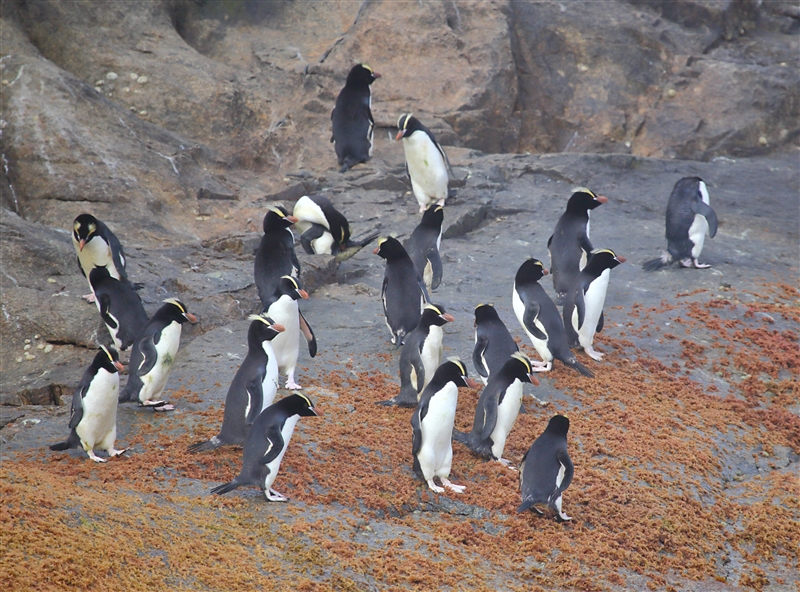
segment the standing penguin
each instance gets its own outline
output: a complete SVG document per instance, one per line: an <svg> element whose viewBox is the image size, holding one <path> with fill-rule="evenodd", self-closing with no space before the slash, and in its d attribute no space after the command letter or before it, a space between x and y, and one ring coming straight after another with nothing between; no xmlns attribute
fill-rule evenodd
<svg viewBox="0 0 800 592"><path fill-rule="evenodd" d="M285 331L274 339L272 343L280 372L287 374L286 389L302 389L300 385L295 382L294 375L299 353L299 339L301 330L308 343L310 357L315 357L317 350L316 340L310 325L306 322L301 323L301 315L298 304L298 299L308 299L308 293L300 287L299 281L290 276L286 275L281 278L270 304L265 308L265 314L284 326Z"/></svg>
<svg viewBox="0 0 800 592"><path fill-rule="evenodd" d="M448 322L453 322L454 318L446 312L443 306L436 304L425 304L421 318L416 328L406 336L400 358L399 367L401 386L399 394L391 399L377 403L387 406L415 407L418 403L419 394L431 380L436 370L441 363L442 353L443 332L442 327Z"/></svg>
<svg viewBox="0 0 800 592"><path fill-rule="evenodd" d="M483 458L497 460L509 467L511 462L502 457L506 440L519 414L523 395L523 383L531 383L538 386L540 381L533 375L533 370L530 360L517 351L505 363L500 370L491 375L487 386L483 389L476 407L472 430L468 434L455 430L453 436L455 440L467 446L474 452Z"/></svg>
<svg viewBox="0 0 800 592"><path fill-rule="evenodd" d="M418 404L411 418L413 434L412 452L414 473L424 479L432 491L442 494L445 486L457 493L462 493L466 487L451 483L448 479L452 463L452 438L459 387L476 388L477 384L468 377L465 365L457 358L450 358L440 365L429 384L423 391ZM433 480L437 476L444 487L437 486Z"/></svg>
<svg viewBox="0 0 800 592"><path fill-rule="evenodd" d="M706 234L713 238L717 232L718 224L717 216L709 204L709 195L705 182L698 177L685 177L676 182L668 201L666 216L666 234L668 249L661 257L647 262L643 265L644 271L654 271L667 266L678 260L681 267L710 268L710 264L699 264L698 259L703 247Z"/></svg>
<svg viewBox="0 0 800 592"><path fill-rule="evenodd" d="M138 400L140 405L151 407L156 411L171 411L174 407L156 398L161 395L173 366L180 342L182 324L188 321L194 324L197 319L180 300L172 298L164 300L164 304L157 311L135 339L132 347L129 368L129 377L125 387L119 398L120 402Z"/></svg>
<svg viewBox="0 0 800 592"><path fill-rule="evenodd" d="M298 221L294 216L290 216L285 208L281 206L273 206L268 209L263 221L263 235L256 253L254 267L254 278L260 300L265 308L275 292L282 275L299 276L300 266L294 247L294 235L289 227Z"/></svg>
<svg viewBox="0 0 800 592"><path fill-rule="evenodd" d="M574 473L574 467L567 450L567 433L569 429L569 419L561 415L556 415L549 420L547 428L533 443L523 458L520 470L520 487L522 503L516 511L521 512L530 509L541 515L544 513L533 505L539 503L546 504L556 511L560 520L567 521L572 519L562 512L562 493L570 486Z"/></svg>
<svg viewBox="0 0 800 592"><path fill-rule="evenodd" d="M335 106L331 114L332 126L332 133L331 137L342 173L359 163L365 162L372 157L374 120L371 111L371 85L380 75L365 64L357 64L351 69L345 83L336 100Z"/></svg>
<svg viewBox="0 0 800 592"><path fill-rule="evenodd" d="M421 311L427 299L427 293L419 272L403 246L394 237L380 238L374 253L386 260L385 270L381 293L381 298L387 325L392 335L391 342L397 346L402 345L406 335L416 327L421 317Z"/></svg>
<svg viewBox="0 0 800 592"><path fill-rule="evenodd" d="M320 415L308 398L301 394L293 394L266 408L258 415L245 439L241 473L233 480L211 490L211 494L223 494L244 485L260 486L268 501L286 502L287 498L271 488L276 479L282 459L286 451L296 424L300 417Z"/></svg>
<svg viewBox="0 0 800 592"><path fill-rule="evenodd" d="M249 315L250 324L247 337L248 345L248 353L234 376L226 396L222 426L219 433L209 440L196 443L189 447L189 452L202 452L212 450L224 445L239 445L243 443L248 430L258 415L274 401L279 384L279 374L278 365L271 342L284 331L284 327L266 315Z"/></svg>
<svg viewBox="0 0 800 592"><path fill-rule="evenodd" d="M402 139L405 157L407 174L410 178L413 192L419 204L421 213L432 204L443 206L448 194L449 173L450 167L446 154L430 130L417 119L410 114L403 114L398 119L397 126L399 130L396 136L397 141Z"/></svg>
<svg viewBox="0 0 800 592"><path fill-rule="evenodd" d="M116 348L121 351L127 350L133 343L137 335L148 322L148 318L138 294L127 279L116 279L111 276L107 267L96 267L89 273L89 280L95 299L96 304L102 318L108 329Z"/></svg>
<svg viewBox="0 0 800 592"><path fill-rule="evenodd" d="M578 275L567 295L563 310L563 322L570 347L580 345L589 356L598 361L602 360L603 354L594 350L592 345L595 333L601 332L604 324L603 310L611 269L626 261L624 257L616 255L613 251L606 249L597 249L592 251L586 266Z"/></svg>
<svg viewBox="0 0 800 592"><path fill-rule="evenodd" d="M589 237L590 231L590 212L595 208L609 201L606 197L597 195L588 189L580 188L575 191L568 201L565 213L559 219L552 234L547 243L551 264L551 272L558 303L561 304L572 283L579 272L585 265L592 247Z"/></svg>
<svg viewBox="0 0 800 592"><path fill-rule="evenodd" d="M409 255L421 274L426 287L430 290L435 290L441 283L443 271L442 262L440 256L440 249L444 214L442 205L432 204L426 209L419 224L406 241L404 245Z"/></svg>
<svg viewBox="0 0 800 592"><path fill-rule="evenodd" d="M472 358L474 366L483 383L487 384L492 373L499 371L512 355L520 350L518 346L492 304L482 304L475 307L475 345Z"/></svg>
<svg viewBox="0 0 800 592"><path fill-rule="evenodd" d="M349 223L343 214L336 209L328 198L323 196L303 196L295 204L292 214L297 219L296 226L300 234L300 242L307 254L323 254L334 255L340 261L350 258L362 248L376 239L379 233L375 232L368 235L357 241L351 240L351 233Z"/></svg>
<svg viewBox="0 0 800 592"><path fill-rule="evenodd" d="M538 282L547 272L542 263L534 258L530 258L521 265L516 274L512 296L513 306L516 316L528 335L535 349L543 359L543 363L532 362L538 371L550 371L553 359L557 359L588 377L594 377L593 373L578 362L569 348L561 316L553 302Z"/></svg>
<svg viewBox="0 0 800 592"><path fill-rule="evenodd" d="M84 213L76 217L73 223L72 240L76 252L79 268L88 281L90 273L96 267L103 267L107 268L111 277L120 280L127 280L126 261L122 245L114 233L101 221L89 214ZM94 301L94 293L82 297L92 302Z"/></svg>
<svg viewBox="0 0 800 592"><path fill-rule="evenodd" d="M114 449L116 434L117 399L119 387L119 373L123 368L115 349L101 346L92 363L85 371L72 399L69 427L71 431L67 440L50 446L50 450L61 451L82 446L92 460L96 462L107 462L98 456L93 452L96 446L108 453L109 457L117 456L126 451Z"/></svg>

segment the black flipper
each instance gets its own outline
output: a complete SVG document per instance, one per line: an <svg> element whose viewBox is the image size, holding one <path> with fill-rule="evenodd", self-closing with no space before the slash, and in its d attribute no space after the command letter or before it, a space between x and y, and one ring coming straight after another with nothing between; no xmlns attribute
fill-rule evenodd
<svg viewBox="0 0 800 592"><path fill-rule="evenodd" d="M314 333L301 311L298 309L300 329L308 343L310 357L315 357L317 352L317 342Z"/></svg>
<svg viewBox="0 0 800 592"><path fill-rule="evenodd" d="M535 321L538 316L540 311L540 307L538 303L534 301L528 307L527 305L523 317L523 325L532 335L541 340L547 340L547 335L535 325Z"/></svg>
<svg viewBox="0 0 800 592"><path fill-rule="evenodd" d="M312 241L322 237L327 230L324 226L314 223L312 223L310 227L300 235L300 242L304 250L308 254L316 254L312 245Z"/></svg>
<svg viewBox="0 0 800 592"><path fill-rule="evenodd" d="M263 403L263 388L262 384L263 380L263 374L257 374L244 386L249 398L250 408L245 418L245 425L252 425L252 424L261 412Z"/></svg>
<svg viewBox="0 0 800 592"><path fill-rule="evenodd" d="M488 345L488 338L485 336L479 336L476 341L475 347L473 351L472 361L477 373L484 378L488 378L489 373L483 362L483 355Z"/></svg>
<svg viewBox="0 0 800 592"><path fill-rule="evenodd" d="M692 203L692 210L706 219L709 227L709 235L712 239L717 232L718 226L718 220L715 212L709 205L702 201L696 201Z"/></svg>
<svg viewBox="0 0 800 592"><path fill-rule="evenodd" d="M604 315L602 311L601 311L595 333L600 333L602 330L604 326Z"/></svg>

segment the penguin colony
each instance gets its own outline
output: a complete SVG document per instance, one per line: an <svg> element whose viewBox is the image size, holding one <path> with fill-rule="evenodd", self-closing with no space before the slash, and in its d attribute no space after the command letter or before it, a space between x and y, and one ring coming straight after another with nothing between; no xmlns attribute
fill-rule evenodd
<svg viewBox="0 0 800 592"><path fill-rule="evenodd" d="M604 358L592 345L604 324L604 305L612 270L626 260L608 248L594 248L590 239L590 211L610 201L586 188L575 189L547 242L551 270L533 256L521 262L515 276L509 279L511 304L521 328L542 360L525 357L492 303L475 306L473 365L483 384L470 433L453 429L459 388L478 388L461 359L443 359L443 326L455 320L442 304L431 303L429 293L440 288L444 274L440 253L443 221L451 168L446 154L429 129L410 113L398 118L396 141L402 140L408 174L422 220L404 244L391 236L380 238L373 253L386 260L381 300L392 343L403 348L399 357L400 390L396 396L379 404L411 408L411 466L433 492L463 492L466 486L450 482L453 439L483 459L498 461L516 471L513 462L503 457L505 443L522 408L523 384L539 385L537 373L551 370L555 359L591 379L595 374L578 360L571 349L580 348L595 362ZM269 207L262 222L264 233L255 256L254 277L263 313L251 315L247 339L248 353L231 382L226 397L223 421L218 434L189 448L190 452L208 452L225 445L243 445L242 470L234 480L210 490L220 495L244 485L259 486L268 501L288 501L272 488L298 419L322 415L307 396L295 392L275 402L283 373L287 390L303 388L294 380L302 332L313 359L317 350L316 338L298 303L309 296L299 281L300 267L291 226L296 225L304 252L348 258L379 237L377 232L353 241L348 221L326 196L304 196L297 201L291 214L281 205ZM81 446L93 461L106 462L93 451L97 446L113 458L125 452L115 448L117 402L136 401L159 412L175 409L161 398L178 351L182 324L198 320L179 300L169 297L149 320L126 270L126 258L120 241L106 225L89 214L81 214L74 220L72 236L80 270L92 289L84 298L95 303L116 347L101 347L73 396L68 439L49 448L59 451ZM574 469L567 450L568 418L555 414L521 460L519 468L520 512L548 507L562 522L572 519L562 510L562 494L573 481ZM683 267L708 268L698 261L706 235L715 236L718 224L705 183L695 176L678 180L669 198L666 217L667 252L642 266L651 272L677 261ZM360 63L352 68L331 114L333 144L342 173L372 157L374 121L371 111L371 84L381 75ZM119 393L119 350L131 349L127 386ZM557 298L554 303L540 283L549 273Z"/></svg>

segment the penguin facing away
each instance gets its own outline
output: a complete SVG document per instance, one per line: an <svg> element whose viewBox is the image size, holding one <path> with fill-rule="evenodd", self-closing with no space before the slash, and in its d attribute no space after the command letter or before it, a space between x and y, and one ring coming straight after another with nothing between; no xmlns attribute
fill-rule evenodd
<svg viewBox="0 0 800 592"><path fill-rule="evenodd" d="M399 393L391 399L377 403L386 406L414 407L418 404L419 394L431 380L436 370L441 365L443 334L442 328L446 323L455 321L453 316L446 312L442 305L434 304L425 304L420 321L416 328L406 336L399 362L399 369L401 385Z"/></svg>
<svg viewBox="0 0 800 592"><path fill-rule="evenodd" d="M254 267L254 277L259 297L264 308L268 306L269 302L275 291L282 275L299 276L300 266L294 247L294 236L289 226L297 222L297 218L288 214L287 210L281 206L273 206L268 209L263 221L263 235L256 253Z"/></svg>
<svg viewBox="0 0 800 592"><path fill-rule="evenodd" d="M50 446L50 450L61 451L80 446L85 450L91 460L101 463L107 462L105 458L98 457L94 452L95 446L107 452L110 458L124 453L125 449L119 450L115 449L116 431L117 401L119 386L119 373L123 368L115 349L101 346L91 364L85 371L72 399L69 427L71 431L67 440Z"/></svg>
<svg viewBox="0 0 800 592"><path fill-rule="evenodd" d="M292 214L297 219L296 226L300 234L300 242L307 254L323 254L334 255L340 261L346 260L354 255L362 248L376 239L380 233L374 232L356 241L351 239L351 232L349 224L344 215L336 209L328 198L323 196L303 196L295 204Z"/></svg>
<svg viewBox="0 0 800 592"><path fill-rule="evenodd" d="M434 290L439 287L442 279L443 269L440 253L440 249L442 234L442 225L444 217L444 211L442 206L433 203L426 209L419 224L405 242L404 246L422 276L427 289Z"/></svg>
<svg viewBox="0 0 800 592"><path fill-rule="evenodd" d="M202 452L212 450L224 445L241 445L245 440L246 434L258 415L266 408L273 403L278 389L279 373L277 359L271 343L285 328L266 315L249 315L250 324L247 337L248 353L234 376L226 396L222 426L219 433L209 440L196 443L189 447L189 452Z"/></svg>
<svg viewBox="0 0 800 592"><path fill-rule="evenodd" d="M536 351L542 358L543 362L532 362L537 372L550 371L553 359L557 359L588 377L595 375L579 362L569 348L562 318L553 302L538 282L547 272L542 263L534 258L529 258L520 267L517 272L512 293L513 308L520 323L528 335Z"/></svg>
<svg viewBox="0 0 800 592"><path fill-rule="evenodd" d="M474 367L485 386L491 374L500 370L510 356L519 351L519 347L511 335L506 326L500 318L493 304L487 304L481 303L475 307L475 345L472 358Z"/></svg>
<svg viewBox="0 0 800 592"><path fill-rule="evenodd" d="M710 268L710 264L700 264L698 260L704 244L706 233L712 238L716 235L718 224L716 213L709 205L709 195L705 182L698 177L685 177L676 182L669 198L666 214L666 234L668 248L661 257L647 262L643 265L644 271L654 271L668 266L676 260L683 268L694 267L699 269Z"/></svg>
<svg viewBox="0 0 800 592"><path fill-rule="evenodd" d="M556 414L549 421L546 429L533 443L523 458L520 468L520 487L522 502L516 512L521 512L530 509L540 515L544 514L534 504L546 504L556 512L559 519L563 521L572 520L562 510L562 494L571 484L574 474L574 467L567 450L567 433L570 425L568 418Z"/></svg>
<svg viewBox="0 0 800 592"><path fill-rule="evenodd" d="M365 162L372 157L374 121L371 111L371 85L380 75L365 64L357 64L350 69L344 86L337 97L334 109L331 114L332 126L331 142L333 143L342 174L356 164Z"/></svg>
<svg viewBox="0 0 800 592"><path fill-rule="evenodd" d="M287 502L287 498L271 488L278 474L281 462L288 446L296 424L300 417L319 416L321 414L306 396L301 394L292 394L280 400L262 411L255 420L245 440L243 451L242 469L239 475L231 481L211 489L211 493L220 495L244 485L252 485L260 487L268 501Z"/></svg>
<svg viewBox="0 0 800 592"><path fill-rule="evenodd" d="M76 252L78 264L82 274L89 280L90 273L96 267L103 267L107 268L111 277L118 280L127 280L126 261L124 251L120 242L114 233L101 221L89 214L84 213L76 217L73 223L72 240ZM94 303L94 293L82 297Z"/></svg>
<svg viewBox="0 0 800 592"><path fill-rule="evenodd" d="M411 419L413 434L412 452L414 473L424 479L433 492L442 493L445 487L462 494L466 486L453 484L449 479L452 462L452 438L459 387L475 388L477 384L468 377L465 365L457 358L451 358L439 366L428 386L424 389ZM435 476L439 478L444 487L437 486L434 481Z"/></svg>
<svg viewBox="0 0 800 592"><path fill-rule="evenodd" d="M117 349L121 351L127 350L133 343L137 335L148 322L148 318L138 294L127 279L116 279L111 276L107 267L96 267L89 273L89 280L95 299L95 303Z"/></svg>
<svg viewBox="0 0 800 592"><path fill-rule="evenodd" d="M411 114L402 114L398 119L397 126L399 130L396 136L396 142L402 139L405 157L407 173L411 181L412 189L420 207L420 214L433 203L443 206L448 194L449 174L450 166L446 155L440 144L436 140L432 132Z"/></svg>
<svg viewBox="0 0 800 592"><path fill-rule="evenodd" d="M570 347L580 345L589 356L598 361L602 360L603 354L593 349L593 339L596 333L601 332L604 324L603 310L611 269L626 261L624 257L616 255L613 251L606 249L596 249L592 251L586 266L578 275L566 297L563 309L563 318L565 330Z"/></svg>

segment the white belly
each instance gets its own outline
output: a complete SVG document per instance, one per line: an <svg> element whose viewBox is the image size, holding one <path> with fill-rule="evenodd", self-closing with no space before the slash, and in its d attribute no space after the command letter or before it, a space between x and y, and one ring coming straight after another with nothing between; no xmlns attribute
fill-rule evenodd
<svg viewBox="0 0 800 592"><path fill-rule="evenodd" d="M544 362L548 363L552 361L553 357L549 349L546 341L538 339L525 328L523 322L525 310L525 306L518 295L515 288L512 293L512 302L514 311L521 325L530 339L532 344ZM535 326L537 327L546 335L548 334L543 325L537 318L534 322Z"/></svg>
<svg viewBox="0 0 800 592"><path fill-rule="evenodd" d="M449 477L452 461L452 437L458 394L457 386L451 382L432 397L429 403L428 411L420 426L422 437L422 442L418 456L420 467L426 480L434 476L443 477Z"/></svg>
<svg viewBox="0 0 800 592"><path fill-rule="evenodd" d="M84 271L88 280L89 273L97 266L106 267L113 278L118 279L120 277L113 261L111 250L107 243L99 237L93 237L84 246L83 251L78 251L78 245L73 238L81 267Z"/></svg>
<svg viewBox="0 0 800 592"><path fill-rule="evenodd" d="M299 312L297 301L293 300L285 294L268 308L268 314L275 322L284 326L285 331L276 336L271 342L275 355L270 358L276 358L279 370L284 373L296 367L299 351L299 341L300 335Z"/></svg>
<svg viewBox="0 0 800 592"><path fill-rule="evenodd" d="M283 458L287 449L295 427L299 419L300 415L294 415L285 421L285 422L281 432L284 444L283 450L279 454L278 456L269 463L267 465L270 471L268 475L266 476L264 485L267 490L272 486L276 478Z"/></svg>
<svg viewBox="0 0 800 592"><path fill-rule="evenodd" d="M689 230L689 236L690 240L693 244L691 254L694 259L698 258L703 248L705 237L709 229L708 223L705 217L699 214L695 214L693 222Z"/></svg>
<svg viewBox="0 0 800 592"><path fill-rule="evenodd" d="M83 406L84 412L81 421L75 429L81 440L93 448L105 440L108 435L115 432L110 444L113 448L113 441L115 437L118 400L119 376L116 372L112 374L100 368L83 400Z"/></svg>
<svg viewBox="0 0 800 592"><path fill-rule="evenodd" d="M492 451L493 455L498 459L502 458L504 448L507 436L513 427L518 416L522 400L523 392L523 383L516 379L507 389L502 402L498 407L496 424L491 436L493 442Z"/></svg>
<svg viewBox="0 0 800 592"><path fill-rule="evenodd" d="M605 269L598 278L591 283L589 288L584 296L585 310L585 314L583 326L577 331L579 338L580 345L585 349L592 347L593 340L600 317L602 313L608 285L610 277L610 269ZM577 317L577 311L573 313L573 317Z"/></svg>
<svg viewBox="0 0 800 592"><path fill-rule="evenodd" d="M424 132L418 131L403 139L406 160L414 194L420 204L425 206L446 198L448 193L448 172L444 160L435 145Z"/></svg>
<svg viewBox="0 0 800 592"><path fill-rule="evenodd" d="M268 358L265 375L262 381L262 411L274 402L279 385L279 367L277 359L273 346L273 342L269 341L262 341L262 347Z"/></svg>
<svg viewBox="0 0 800 592"><path fill-rule="evenodd" d="M419 392L429 383L438 367L441 363L443 336L442 328L438 326L432 326L429 330L429 336L424 342L421 354L421 358L425 373L425 381L421 388L417 388Z"/></svg>
<svg viewBox="0 0 800 592"><path fill-rule="evenodd" d="M157 400L164 388L171 372L180 343L181 326L178 322L173 322L162 330L160 342L155 346L158 354L158 359L152 370L147 375L140 377L144 385L140 391L139 398L141 402L149 400Z"/></svg>

